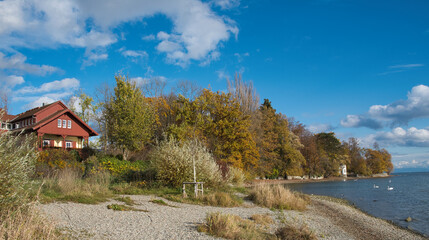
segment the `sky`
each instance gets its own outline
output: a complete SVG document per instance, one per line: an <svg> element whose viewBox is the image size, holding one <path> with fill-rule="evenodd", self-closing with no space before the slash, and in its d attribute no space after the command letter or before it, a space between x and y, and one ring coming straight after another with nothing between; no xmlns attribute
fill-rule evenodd
<svg viewBox="0 0 429 240"><path fill-rule="evenodd" d="M355 136L363 147L370 147L376 142L392 154L392 160L396 169L407 168L429 169L429 13L429 2L425 0L381 0L377 1L361 0L187 0L91 0L2 0L0 4L0 91L8 96L9 113L16 114L44 103L67 99L80 89L92 96L101 84L115 85L114 75L122 74L142 85L152 78L162 79L169 89L182 80L188 80L216 91L226 91L228 79L233 79L235 73L241 74L244 81L253 81L262 101L267 98L278 111L304 124L313 132L334 131L342 141Z"/></svg>

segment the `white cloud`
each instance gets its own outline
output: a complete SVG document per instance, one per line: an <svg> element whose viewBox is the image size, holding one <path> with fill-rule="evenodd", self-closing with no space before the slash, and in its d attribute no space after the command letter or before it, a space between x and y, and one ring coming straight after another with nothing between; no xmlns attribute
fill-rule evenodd
<svg viewBox="0 0 429 240"><path fill-rule="evenodd" d="M350 128L367 127L373 129L379 129L383 127L382 123L376 120L360 115L347 115L346 119L341 120L340 125L341 123L341 126Z"/></svg>
<svg viewBox="0 0 429 240"><path fill-rule="evenodd" d="M363 139L362 140L366 146L371 146L375 142L377 142L384 146L400 146L423 147L429 147L429 129L418 129L414 127L409 127L411 128L406 129L399 127L387 132L383 131L372 134Z"/></svg>
<svg viewBox="0 0 429 240"><path fill-rule="evenodd" d="M11 75L9 76L0 76L0 86L4 87L8 87L12 88L25 82L23 77L21 76Z"/></svg>
<svg viewBox="0 0 429 240"><path fill-rule="evenodd" d="M4 53L0 52L0 69L3 70L20 73L25 73L44 76L44 75L59 71L61 70L57 68L52 66L44 65L37 65L26 63L27 59L27 57L20 53L17 53L8 57Z"/></svg>
<svg viewBox="0 0 429 240"><path fill-rule="evenodd" d="M142 39L147 41L151 41L156 39L154 35L152 34L144 36L143 35Z"/></svg>
<svg viewBox="0 0 429 240"><path fill-rule="evenodd" d="M332 125L328 124L312 124L314 125L309 125L308 128L311 132L315 133L326 132L331 131L335 129Z"/></svg>
<svg viewBox="0 0 429 240"><path fill-rule="evenodd" d="M240 4L240 0L212 0L212 4L213 4L220 7L222 10L234 8L239 6Z"/></svg>
<svg viewBox="0 0 429 240"><path fill-rule="evenodd" d="M429 87L424 85L419 85L412 88L411 92L407 93L408 99L406 100L401 100L385 105L377 105L371 106L368 113L373 118L392 121L395 124L407 124L411 120L417 118L425 118L429 117Z"/></svg>
<svg viewBox="0 0 429 240"><path fill-rule="evenodd" d="M139 87L144 85L148 83L150 79L148 78L138 77L134 77L136 78L130 78L131 81L137 84L135 85L138 86L139 86Z"/></svg>
<svg viewBox="0 0 429 240"><path fill-rule="evenodd" d="M17 94L29 94L42 93L55 91L62 90L66 90L70 91L71 90L75 90L79 88L80 82L75 78L65 78L65 79L49 82L43 84L39 87L34 87L30 86L24 87L20 89L15 92Z"/></svg>
<svg viewBox="0 0 429 240"><path fill-rule="evenodd" d="M392 126L405 125L413 119L422 118L429 118L429 87L425 85L419 85L412 88L408 94L406 100L401 100L385 105L372 105L367 113L360 115L347 115L346 119L341 120L341 125L344 127L366 127L374 129L378 129L390 124Z"/></svg>
<svg viewBox="0 0 429 240"><path fill-rule="evenodd" d="M118 41L118 37L112 31L121 24L131 21L140 21L146 17L151 17L155 14L164 14L173 22L173 31L165 34L163 39L158 38L159 43L157 47L158 51L165 53L169 62L183 66L192 61L205 61L209 58L213 58L222 41L227 41L232 33L237 36L238 29L233 21L227 18L216 15L210 8L210 4L196 0L160 0L156 1L146 0L131 0L127 1L113 0L94 0L90 1L82 0L46 0L42 1L34 0L6 0L0 2L0 48L26 47L33 48L42 46L43 47L55 48L59 45L66 45L85 48L90 51L99 48L104 48ZM217 5L226 7L237 1L218 1Z"/></svg>
<svg viewBox="0 0 429 240"><path fill-rule="evenodd" d="M125 51L121 51L121 54L125 57L137 58L140 57L147 57L148 55L146 51L142 51L138 50L137 51L131 50L123 50Z"/></svg>
<svg viewBox="0 0 429 240"><path fill-rule="evenodd" d="M405 69L412 68L421 67L425 65L423 64L405 64L401 65L397 65L389 66L389 68L394 69Z"/></svg>

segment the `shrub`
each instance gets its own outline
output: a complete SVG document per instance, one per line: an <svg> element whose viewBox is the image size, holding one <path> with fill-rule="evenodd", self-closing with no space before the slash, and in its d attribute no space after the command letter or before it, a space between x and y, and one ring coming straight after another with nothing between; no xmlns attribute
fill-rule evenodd
<svg viewBox="0 0 429 240"><path fill-rule="evenodd" d="M213 206L230 207L234 207L239 206L242 204L242 200L237 197L233 197L229 194L224 192L215 192L215 193L204 195L203 199L203 203L207 205Z"/></svg>
<svg viewBox="0 0 429 240"><path fill-rule="evenodd" d="M295 228L295 227L288 225L286 225L276 230L276 234L277 238L283 240L315 240L317 239L315 235L311 232L309 231L307 227L303 226L299 228Z"/></svg>
<svg viewBox="0 0 429 240"><path fill-rule="evenodd" d="M197 181L205 182L207 185L212 186L220 184L222 180L222 176L218 166L213 157L205 147L201 143L196 140L189 141L181 144L176 140L171 137L167 140L160 143L154 150L151 156L153 165L157 172L157 179L161 180L163 183L178 187L185 181L193 181L193 158L195 163Z"/></svg>
<svg viewBox="0 0 429 240"><path fill-rule="evenodd" d="M256 204L270 208L282 209L293 210L306 210L307 201L298 194L293 192L281 185L257 185L251 190L250 197Z"/></svg>
<svg viewBox="0 0 429 240"><path fill-rule="evenodd" d="M121 160L117 158L113 157L106 156L101 158L98 160L103 168L106 169L115 177L120 181L134 181L145 180L146 175L145 174L148 167L148 162L144 161L135 161L133 162L125 160Z"/></svg>
<svg viewBox="0 0 429 240"><path fill-rule="evenodd" d="M263 214L253 214L250 219L254 221L257 225L258 224L265 226L269 225L274 223L274 222L271 216L267 214L261 215Z"/></svg>
<svg viewBox="0 0 429 240"><path fill-rule="evenodd" d="M51 175L58 171L68 168L71 168L75 170L84 171L84 165L76 160L76 156L68 151L64 149L48 149L41 152L40 153L37 159L36 170L36 175L46 177Z"/></svg>
<svg viewBox="0 0 429 240"><path fill-rule="evenodd" d="M16 206L21 205L26 198L26 194L23 187L30 182L30 176L34 171L34 165L37 157L37 153L34 149L34 144L36 139L34 135L14 135L10 133L2 133L0 136L0 211Z"/></svg>
<svg viewBox="0 0 429 240"><path fill-rule="evenodd" d="M206 232L211 235L228 239L276 239L273 235L265 232L252 221L251 220L243 219L237 215L224 214L217 212L208 214L206 218L206 223L198 227L198 231Z"/></svg>
<svg viewBox="0 0 429 240"><path fill-rule="evenodd" d="M242 186L246 179L244 172L241 169L233 167L230 167L228 170L228 172L226 178L229 183L232 183L237 185L238 186Z"/></svg>

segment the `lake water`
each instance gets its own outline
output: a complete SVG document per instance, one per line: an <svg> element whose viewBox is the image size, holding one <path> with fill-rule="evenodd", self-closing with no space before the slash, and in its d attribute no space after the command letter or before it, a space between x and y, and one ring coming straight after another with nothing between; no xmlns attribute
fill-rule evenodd
<svg viewBox="0 0 429 240"><path fill-rule="evenodd" d="M404 227L408 227L429 237L429 173L399 173L387 178L364 179L341 181L307 183L287 184L288 187L294 190L308 194L322 195L345 199L354 204L359 208L370 215L392 221L396 224ZM410 216L412 218L412 222L406 222L405 219ZM393 190L388 190L388 186L393 188Z"/></svg>

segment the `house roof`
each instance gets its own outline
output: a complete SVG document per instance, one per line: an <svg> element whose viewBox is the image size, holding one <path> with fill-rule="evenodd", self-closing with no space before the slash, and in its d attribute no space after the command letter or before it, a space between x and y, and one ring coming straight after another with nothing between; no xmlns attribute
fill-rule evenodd
<svg viewBox="0 0 429 240"><path fill-rule="evenodd" d="M16 117L16 115L10 115L2 109L0 107L0 121L10 121Z"/></svg>
<svg viewBox="0 0 429 240"><path fill-rule="evenodd" d="M54 104L59 103L60 103L63 105L60 100L56 102L49 104L47 104L43 106L34 108L26 111L25 112L18 115L17 114L16 118L12 120L14 121L18 121L25 118L30 117L43 110Z"/></svg>
<svg viewBox="0 0 429 240"><path fill-rule="evenodd" d="M59 110L33 124L27 126L23 128L17 129L18 130L36 130L47 124L52 121L59 116L63 114L68 113L77 121L81 123L88 130L90 136L96 136L99 134L94 130L72 111L65 106L61 101L58 101L53 103L45 105L41 107L37 107L29 110L14 117L11 121L15 122L25 118L30 117L46 109L50 106L54 104L58 104L62 105L65 109Z"/></svg>

